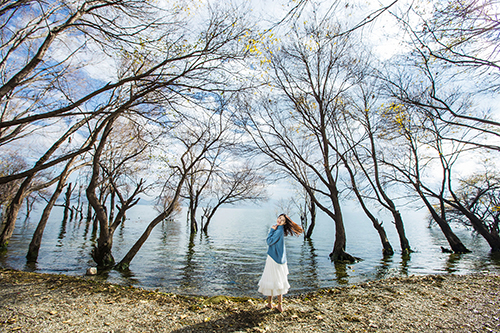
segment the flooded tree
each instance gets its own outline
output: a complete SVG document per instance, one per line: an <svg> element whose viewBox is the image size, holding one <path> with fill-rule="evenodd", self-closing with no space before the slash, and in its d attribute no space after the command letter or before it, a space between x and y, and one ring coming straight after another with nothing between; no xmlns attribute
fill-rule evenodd
<svg viewBox="0 0 500 333"><path fill-rule="evenodd" d="M452 167L463 151L463 146L446 145L440 138L446 134L443 128L436 137L429 129L431 124L426 116L414 109L408 110L402 105L393 105L385 109L383 113L385 119L384 138L393 141L393 153L385 156L383 162L394 169L393 181L407 185L410 190L414 191L422 201L443 233L454 252L459 253L465 253L470 252L452 230L444 213L439 214L431 202L431 198L437 199L442 208L447 192L447 186L453 176ZM429 182L429 174L441 167L440 182Z"/></svg>
<svg viewBox="0 0 500 333"><path fill-rule="evenodd" d="M500 178L498 172L493 172L486 170L483 172L479 172L468 177L461 179L458 188L453 196L454 200L449 202L444 208L447 212L450 221L461 223L474 228L479 233L486 239L493 251L500 251L500 236L499 238L500 230Z"/></svg>
<svg viewBox="0 0 500 333"><path fill-rule="evenodd" d="M34 233L33 234L26 257L28 262L36 262L41 244L42 239L44 231L48 221L50 214L57 200L62 192L67 181L72 172L79 168L84 166L84 164L79 165L74 167L73 165L76 159L76 157L69 160L61 173L58 178L59 178L57 185L46 205L42 213Z"/></svg>
<svg viewBox="0 0 500 333"><path fill-rule="evenodd" d="M127 210L134 206L138 201L137 195L143 191L143 180L139 181L134 191L127 198L123 200L119 209L118 213L113 220L109 220L103 203L96 194L96 190L100 177L101 172L100 159L102 155L108 139L111 133L112 129L120 114L119 111L110 115L107 119L106 126L100 139L99 143L94 152L92 162L92 174L88 185L86 191L87 198L89 202L96 214L96 219L99 225L99 237L92 251L92 257L99 267L112 267L115 263L112 253L113 236L116 229L122 221L122 218ZM116 185L114 190L117 191Z"/></svg>
<svg viewBox="0 0 500 333"><path fill-rule="evenodd" d="M265 177L261 174L257 168L253 167L249 164L244 165L236 165L230 168L227 168L213 178L211 183L210 190L209 199L203 208L203 215L205 219L203 230L207 234L209 224L219 208L223 205L228 204L233 204L245 202L258 202L266 199L265 181Z"/></svg>
<svg viewBox="0 0 500 333"><path fill-rule="evenodd" d="M403 177L399 180L410 184L429 211L433 219L440 227L454 252L465 253L469 251L452 231L449 225L448 207L452 204L461 209L493 249L498 247L497 242L478 217L471 213L466 205L455 194L455 183L469 172L453 166L485 153L498 152L499 148L497 144L499 123L492 117L497 105L489 100L488 94L498 90L498 40L492 36L498 32L498 27L491 18L498 14L498 8L490 1L475 1L466 4L452 0L434 4L426 9L412 10L398 16L398 20L411 38L408 45L410 52L391 60L390 69L385 72L386 88L393 104L386 107L388 118L393 118L409 141L407 159L411 162L404 167L400 162L396 169ZM440 172L432 176L437 180L433 183L429 181L431 164ZM478 83L471 85L471 80Z"/></svg>
<svg viewBox="0 0 500 333"><path fill-rule="evenodd" d="M119 263L115 267L120 270L128 269L130 263L134 258L155 227L170 216L178 206L181 192L186 180L189 176L194 168L212 152L220 150L220 145L224 145L223 136L227 134L219 129L221 114L211 114L208 119L199 120L195 118L185 117L182 124L180 124L176 131L172 131L171 141L169 143L170 148L175 150L176 157L169 156L173 151L162 158L163 162L169 171L165 181L164 188L168 188L167 195L169 202L164 205L164 210L151 221L142 234Z"/></svg>
<svg viewBox="0 0 500 333"><path fill-rule="evenodd" d="M31 192L35 191L36 187L32 187L32 183L39 171L43 169L42 165L46 165L49 160L52 156L66 141L70 136L80 129L87 123L87 119L82 119L77 122L61 135L34 165L34 167L21 173L25 177L19 186L15 195L9 203L3 222L3 229L0 235L0 247L3 248L7 247L9 240L13 233L18 214L23 201ZM56 177L42 185L37 186L48 187L57 181ZM90 141L83 145L89 148Z"/></svg>
<svg viewBox="0 0 500 333"><path fill-rule="evenodd" d="M317 207L327 214L335 223L335 237L334 246L330 256L335 261L355 261L354 257L345 252L346 238L340 194L342 183L340 179L341 169L341 158L346 148L341 144L342 138L339 134L343 129L342 113L346 112L350 98L349 91L358 82L357 73L362 68L363 64L354 48L355 37L347 34L339 36L341 29L336 23L324 21L321 25L310 24L296 25L283 43L268 55L272 86L278 91L267 95L255 105L249 106L247 114L247 130L252 137L257 148L271 160L282 168L310 194ZM317 182L316 188L310 186ZM311 21L317 20L312 16Z"/></svg>

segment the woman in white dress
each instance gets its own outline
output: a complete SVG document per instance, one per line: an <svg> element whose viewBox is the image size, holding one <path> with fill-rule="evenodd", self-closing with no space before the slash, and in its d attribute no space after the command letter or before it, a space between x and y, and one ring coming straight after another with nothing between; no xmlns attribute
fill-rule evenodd
<svg viewBox="0 0 500 333"><path fill-rule="evenodd" d="M287 293L290 286L287 279L288 272L286 256L286 251L284 237L290 235L299 235L304 231L301 227L295 223L285 214L281 214L277 220L277 224L272 226L267 237L267 241L268 247L266 263L262 276L258 284L259 288L258 291L264 295L268 296L268 302L267 307L273 310L272 297L277 295L278 301L276 308L283 313L282 299L282 295Z"/></svg>

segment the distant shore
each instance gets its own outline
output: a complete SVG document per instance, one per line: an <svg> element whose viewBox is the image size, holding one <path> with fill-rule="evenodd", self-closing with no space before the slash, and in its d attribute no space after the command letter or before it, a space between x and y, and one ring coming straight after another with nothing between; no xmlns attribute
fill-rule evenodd
<svg viewBox="0 0 500 333"><path fill-rule="evenodd" d="M265 308L264 298L204 297L190 297L97 282L84 278L56 275L42 274L0 269L0 332L235 332L319 332L323 331L374 332L500 332L500 276L488 274L413 276L402 278L391 278L340 288L327 289L299 296L285 296L283 313Z"/></svg>

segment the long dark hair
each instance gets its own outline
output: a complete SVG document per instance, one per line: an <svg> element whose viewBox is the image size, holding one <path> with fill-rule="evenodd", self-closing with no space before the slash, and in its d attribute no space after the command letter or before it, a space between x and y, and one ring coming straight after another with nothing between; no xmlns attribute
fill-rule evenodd
<svg viewBox="0 0 500 333"><path fill-rule="evenodd" d="M299 236L302 232L303 234L303 229L299 225L294 222L285 214L281 214L280 216L285 216L284 233L285 236L292 235Z"/></svg>

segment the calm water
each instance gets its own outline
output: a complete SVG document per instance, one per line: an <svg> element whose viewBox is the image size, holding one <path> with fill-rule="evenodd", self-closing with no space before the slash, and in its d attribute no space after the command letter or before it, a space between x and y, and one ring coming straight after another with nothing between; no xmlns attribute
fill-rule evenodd
<svg viewBox="0 0 500 333"><path fill-rule="evenodd" d="M155 289L182 294L248 296L258 296L257 284L265 262L267 247L265 240L270 226L274 224L277 213L272 209L242 208L224 208L219 211L210 226L208 236L197 234L191 243L185 215L179 216L176 221L159 224L133 261L127 274L111 271L96 277L114 283ZM302 293L320 288L337 286L400 275L446 273L463 274L474 272L500 272L500 257L491 255L483 238L471 236L470 231L458 229L457 234L473 253L464 255L442 254L439 246L449 247L437 226L429 229L423 213L412 213L404 214L407 235L414 250L409 260L399 255L399 241L394 227L387 216L385 224L388 235L397 254L387 259L382 258L379 239L370 222L355 209L344 208L348 244L347 252L363 260L353 265L336 265L331 263L328 256L333 246L334 229L333 222L323 215L318 216L317 225L311 241L304 241L302 237L287 237L286 242L289 272L290 294ZM72 221L62 225L62 209L55 209L45 232L38 263L27 266L25 259L26 252L38 219L35 213L28 222L19 221L7 253L0 255L0 266L30 271L83 275L88 267L94 264L89 254L93 240L90 227L86 226L85 221ZM135 210L129 213L129 220L115 232L113 253L117 262L123 257L156 213L150 206L137 206Z"/></svg>

